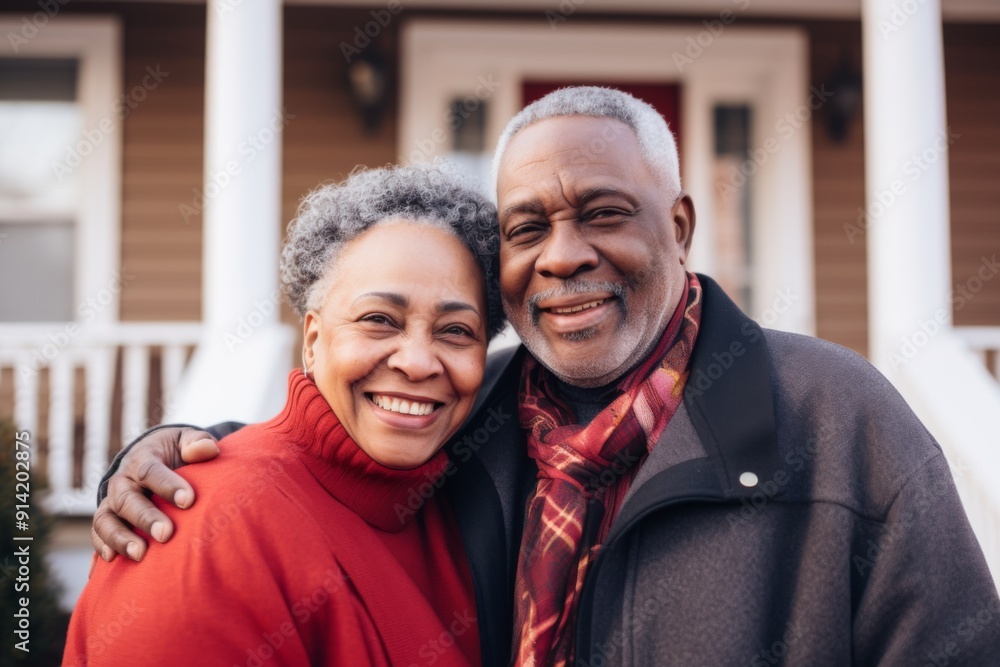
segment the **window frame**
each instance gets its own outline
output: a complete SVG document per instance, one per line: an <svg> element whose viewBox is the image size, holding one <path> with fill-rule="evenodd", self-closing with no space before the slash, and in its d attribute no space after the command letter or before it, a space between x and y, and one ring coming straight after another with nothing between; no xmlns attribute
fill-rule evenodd
<svg viewBox="0 0 1000 667"><path fill-rule="evenodd" d="M81 307L88 299L112 293L111 301L100 308L86 310L88 322L106 323L117 322L119 314L121 210L122 194L122 118L115 108L122 95L122 28L118 18L110 16L73 17L60 15L58 22L50 19L44 24L32 24L33 17L7 13L0 16L0 53L2 58L74 58L79 60L77 100L82 112L82 132L100 132L103 138L92 143L93 149L78 169L79 197L75 210L74 273L72 302L74 322L81 316ZM0 209L0 221L20 222L25 219L21 212Z"/></svg>

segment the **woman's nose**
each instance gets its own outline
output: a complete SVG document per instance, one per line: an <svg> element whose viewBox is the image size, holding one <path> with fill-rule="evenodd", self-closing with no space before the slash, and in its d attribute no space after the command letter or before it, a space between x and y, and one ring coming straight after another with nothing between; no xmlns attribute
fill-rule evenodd
<svg viewBox="0 0 1000 667"><path fill-rule="evenodd" d="M433 345L430 341L408 337L403 337L398 348L388 359L388 368L402 373L411 381L416 382L437 376L443 372L444 368Z"/></svg>

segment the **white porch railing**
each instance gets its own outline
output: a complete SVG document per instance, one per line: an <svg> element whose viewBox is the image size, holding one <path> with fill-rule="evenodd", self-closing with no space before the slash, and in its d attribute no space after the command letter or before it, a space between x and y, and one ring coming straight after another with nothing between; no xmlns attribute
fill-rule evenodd
<svg viewBox="0 0 1000 667"><path fill-rule="evenodd" d="M145 322L104 325L71 323L63 324L0 324L0 371L9 370L13 373L0 373L0 378L13 377L13 420L18 430L31 432L33 447L33 474L46 477L49 486L44 501L48 511L63 515L87 515L94 511L96 489L114 451L150 426L150 417L158 419L164 414L202 330L201 323ZM47 421L46 456L40 456L40 425L43 418ZM77 431L83 429L82 458L76 449ZM151 386L151 371L159 374L158 386ZM76 407L78 394L83 393L82 415ZM40 395L47 384L48 390L44 405L40 405ZM120 423L113 423L114 413L120 411ZM155 405L150 405L150 396L159 396ZM77 387L77 379L82 370L82 387ZM38 462L44 462L44 470L37 469ZM120 442L110 443L114 433Z"/></svg>
<svg viewBox="0 0 1000 667"><path fill-rule="evenodd" d="M896 369L890 377L941 446L950 463L955 481L969 519L982 547L995 581L1000 585L1000 490L995 477L1000 468L1000 382L988 373L980 361L982 348L977 344L970 345L969 328L956 327L939 333L907 363ZM985 338L979 342L988 342L986 349L996 349L995 339Z"/></svg>
<svg viewBox="0 0 1000 667"><path fill-rule="evenodd" d="M1000 326L956 326L955 332L982 360L993 377L1000 381Z"/></svg>

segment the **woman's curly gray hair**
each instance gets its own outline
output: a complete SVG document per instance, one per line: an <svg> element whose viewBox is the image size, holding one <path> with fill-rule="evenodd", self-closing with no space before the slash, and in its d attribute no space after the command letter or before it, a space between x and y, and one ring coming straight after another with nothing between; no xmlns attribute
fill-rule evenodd
<svg viewBox="0 0 1000 667"><path fill-rule="evenodd" d="M428 223L451 232L469 248L484 276L488 314L487 332L491 339L502 329L505 321L499 293L499 235L496 207L472 182L447 163L440 161L432 163L357 171L340 184L328 185L316 189L305 198L289 228L281 256L281 280L283 293L299 316L303 317L308 310L319 306L318 301L328 288L326 284L340 248L381 222L401 219Z"/></svg>

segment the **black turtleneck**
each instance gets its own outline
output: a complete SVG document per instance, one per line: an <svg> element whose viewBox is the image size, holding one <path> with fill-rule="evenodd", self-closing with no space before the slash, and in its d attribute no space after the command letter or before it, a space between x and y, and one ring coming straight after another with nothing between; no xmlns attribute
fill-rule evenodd
<svg viewBox="0 0 1000 667"><path fill-rule="evenodd" d="M605 408L616 398L621 394L616 387L621 380L616 380L610 384L598 387L580 387L569 384L556 378L559 394L571 407L577 419L577 423L584 426L590 423L595 416Z"/></svg>

